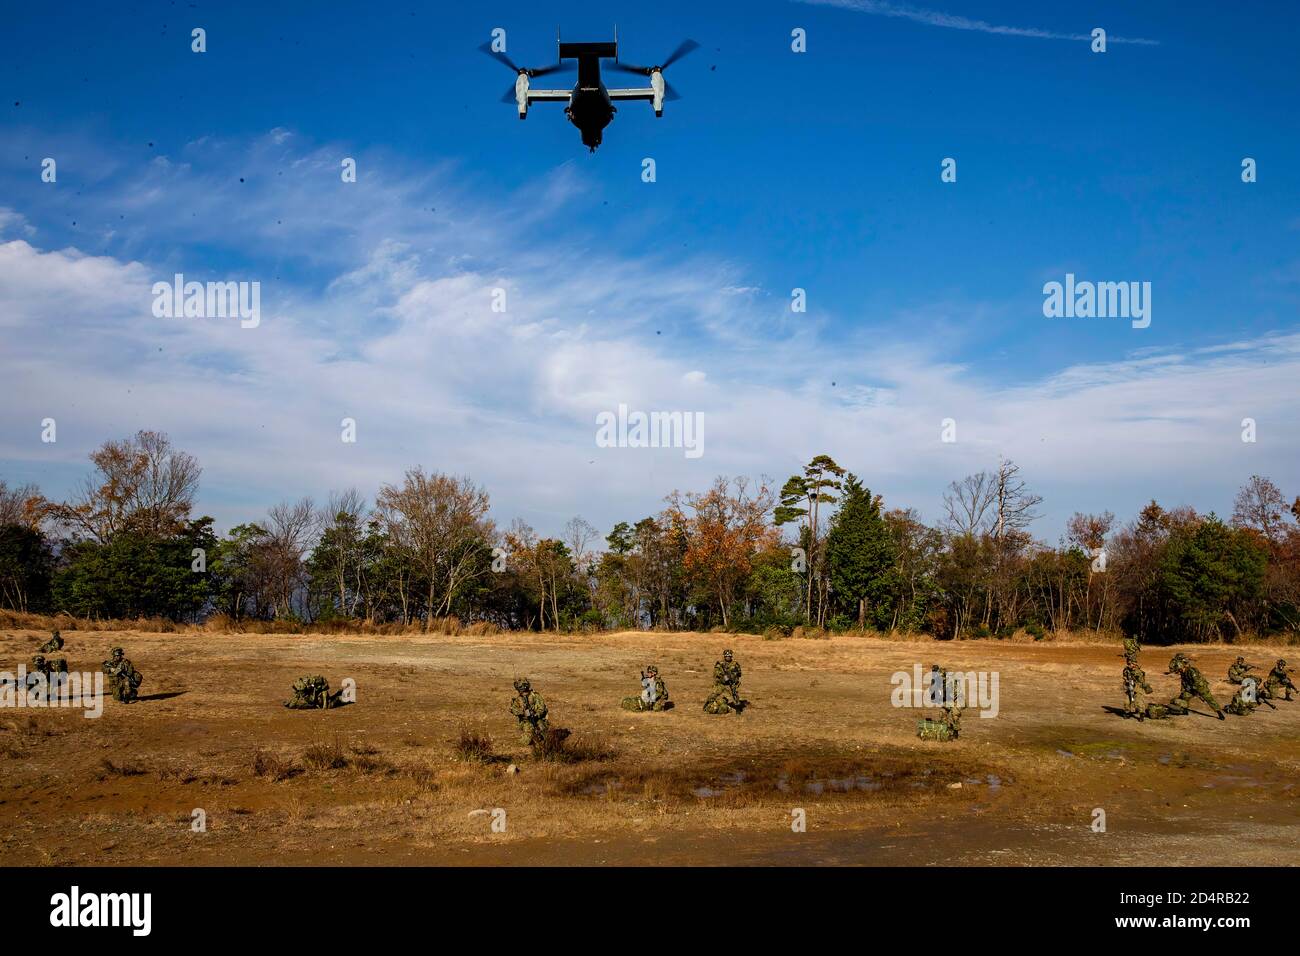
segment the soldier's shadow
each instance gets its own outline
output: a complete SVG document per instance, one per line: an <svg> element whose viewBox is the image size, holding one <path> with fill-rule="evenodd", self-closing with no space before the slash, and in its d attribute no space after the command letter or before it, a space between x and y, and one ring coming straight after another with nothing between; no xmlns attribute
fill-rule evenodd
<svg viewBox="0 0 1300 956"><path fill-rule="evenodd" d="M1130 716L1122 707L1103 705L1102 709L1106 712L1120 717L1127 718Z"/></svg>
<svg viewBox="0 0 1300 956"><path fill-rule="evenodd" d="M173 692L158 693L147 695L141 695L136 698L137 702L163 700L171 699L180 696L184 695L187 691L177 691Z"/></svg>

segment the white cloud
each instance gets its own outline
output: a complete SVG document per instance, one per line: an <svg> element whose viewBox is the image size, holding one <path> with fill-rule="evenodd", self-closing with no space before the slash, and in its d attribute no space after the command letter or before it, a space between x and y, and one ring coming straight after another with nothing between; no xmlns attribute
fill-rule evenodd
<svg viewBox="0 0 1300 956"><path fill-rule="evenodd" d="M22 237L0 244L0 376L7 396L0 424L0 458L39 476L53 494L99 442L147 427L163 429L205 464L202 505L224 527L258 516L276 500L355 484L370 494L414 464L473 476L490 488L499 520L520 516L551 533L578 512L602 527L655 512L672 488L703 488L715 474L767 474L779 481L817 453L830 453L894 505L913 505L934 520L944 484L1008 455L1047 499L1046 535L1076 508L1132 514L1148 497L1225 509L1236 486L1256 471L1299 491L1296 382L1300 375L1300 335L1286 334L1180 350L1145 349L1111 362L1067 365L1028 382L998 383L921 341L904 315L892 340L875 324L847 340L825 341L814 326L776 322L767 306L727 293L745 279L743 267L706 260L665 262L591 253L577 273L563 256L521 253L513 239L533 207L468 200L443 175L405 174L399 165L363 156L358 167L375 178L363 201L320 180L311 188L264 174L241 193L236 177L169 166L171 203L178 208L239 203L239 214L193 226L198 247L224 240L227 259L243 254L252 264L219 267L193 248L160 241L176 226L152 195L151 169L123 192L158 214L123 248L156 251L154 256L86 255L75 249L43 249ZM261 326L243 330L235 319L154 319L149 285L174 273L263 280ZM633 408L700 411L709 422L706 455L691 461L676 450L596 448L595 415L623 403ZM312 279L277 282L268 250L297 249ZM281 156L329 172L336 149ZM38 423L49 415L59 420L59 444L41 445ZM969 323L975 311L936 307L955 328ZM1259 422L1258 444L1239 441L1243 416ZM957 419L958 443L940 442L941 421ZM344 416L357 421L357 444L339 441ZM506 312L490 308L495 288L507 290ZM572 188L564 173L552 191Z"/></svg>

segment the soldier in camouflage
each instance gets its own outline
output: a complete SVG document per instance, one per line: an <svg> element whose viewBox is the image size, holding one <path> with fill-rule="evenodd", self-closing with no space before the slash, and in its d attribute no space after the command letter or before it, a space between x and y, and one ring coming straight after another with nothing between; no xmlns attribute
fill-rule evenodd
<svg viewBox="0 0 1300 956"><path fill-rule="evenodd" d="M641 678L642 690L641 695L623 698L620 706L625 710L641 712L648 711L661 712L672 708L673 704L669 698L664 681L660 676L656 665L652 664L645 668Z"/></svg>
<svg viewBox="0 0 1300 956"><path fill-rule="evenodd" d="M1179 653L1172 658L1169 669L1166 673L1179 675L1181 682L1181 693L1168 704L1170 713L1184 715L1188 713L1190 701L1200 699L1212 709L1221 720L1225 719L1224 712L1217 703L1208 684L1200 673L1183 654Z"/></svg>
<svg viewBox="0 0 1300 956"><path fill-rule="evenodd" d="M293 685L293 696L283 704L288 709L329 709L338 706L343 690L331 694L327 679L319 675L310 675L297 678Z"/></svg>
<svg viewBox="0 0 1300 956"><path fill-rule="evenodd" d="M918 721L917 730L917 737L924 740L950 741L958 739L960 732L961 712L962 708L954 695L945 701L940 718L936 719L924 718Z"/></svg>
<svg viewBox="0 0 1300 956"><path fill-rule="evenodd" d="M29 667L27 680L29 688L37 683L35 675L40 674L44 680L45 693L51 693L50 682L55 674L67 674L67 667L65 659L61 658L48 659L40 654L32 656Z"/></svg>
<svg viewBox="0 0 1300 956"><path fill-rule="evenodd" d="M137 700L137 692L142 680L142 675L134 669L132 662L124 656L124 648L114 647L110 654L110 658L102 663L102 671L108 678L113 699L122 703L130 703Z"/></svg>
<svg viewBox="0 0 1300 956"><path fill-rule="evenodd" d="M1292 692L1297 690L1289 675L1286 659L1278 659L1265 681L1259 693L1260 698L1267 700L1276 699L1279 690L1285 690L1284 700L1292 701Z"/></svg>
<svg viewBox="0 0 1300 956"><path fill-rule="evenodd" d="M1123 683L1126 696L1125 716L1136 716L1140 721L1144 718L1145 710L1138 702L1138 689L1147 694L1153 693L1153 689L1147 681L1146 676L1135 657L1126 657L1123 672Z"/></svg>
<svg viewBox="0 0 1300 956"><path fill-rule="evenodd" d="M49 639L38 647L38 652L43 653L52 653L63 649L65 643L58 630L53 630Z"/></svg>
<svg viewBox="0 0 1300 956"><path fill-rule="evenodd" d="M1243 656L1238 656L1233 664L1229 666L1227 677L1228 682L1239 685L1243 683L1248 671L1256 667L1245 662Z"/></svg>
<svg viewBox="0 0 1300 956"><path fill-rule="evenodd" d="M549 726L547 718L548 711L544 700L540 694L532 690L530 682L527 678L519 678L512 682L517 695L510 701L509 707L510 713L517 717L521 742L534 747L544 739Z"/></svg>
<svg viewBox="0 0 1300 956"><path fill-rule="evenodd" d="M1246 699L1248 693L1243 689L1237 690L1229 704L1224 708L1224 712L1238 716L1247 716L1253 713L1259 705L1256 701Z"/></svg>
<svg viewBox="0 0 1300 956"><path fill-rule="evenodd" d="M715 662L714 673L714 684L704 705L704 712L715 715L741 712L748 702L740 698L738 690L742 674L740 665L734 661L732 651L728 649L724 651L722 660Z"/></svg>

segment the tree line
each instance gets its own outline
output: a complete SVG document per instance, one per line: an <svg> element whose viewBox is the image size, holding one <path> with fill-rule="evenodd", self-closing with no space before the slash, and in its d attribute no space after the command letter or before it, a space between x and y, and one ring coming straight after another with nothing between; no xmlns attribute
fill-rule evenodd
<svg viewBox="0 0 1300 956"><path fill-rule="evenodd" d="M1031 529L1041 502L1012 460L952 483L943 497L941 521L928 525L914 509L893 508L829 455L818 455L778 488L766 480L718 477L705 491L670 493L657 513L618 523L605 535L577 516L555 537L544 537L520 520L500 529L490 516L489 492L468 478L413 468L369 499L355 489L277 504L261 519L216 535L211 517L194 517L201 470L199 462L158 432L142 431L128 439L106 442L89 455L92 471L67 501L48 501L35 486L11 487L0 479L0 607L15 611L64 613L83 618L165 618L176 622L277 620L311 624L351 621L431 627L446 617L526 630L657 628L790 633L796 627L922 631L943 639L1087 630L1130 633L1149 643L1223 640L1300 631L1300 496L1290 502L1270 479L1254 475L1237 494L1230 519L1152 502L1124 526L1110 513L1073 515L1055 546L1034 539Z"/></svg>

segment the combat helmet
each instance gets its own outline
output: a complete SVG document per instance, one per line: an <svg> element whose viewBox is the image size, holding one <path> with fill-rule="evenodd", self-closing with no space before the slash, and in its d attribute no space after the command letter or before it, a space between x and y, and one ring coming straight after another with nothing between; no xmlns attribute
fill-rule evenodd
<svg viewBox="0 0 1300 956"><path fill-rule="evenodd" d="M733 652L729 649L725 649L722 656L724 660L730 662L733 657Z"/></svg>
<svg viewBox="0 0 1300 956"><path fill-rule="evenodd" d="M657 665L651 664L646 667L646 673L649 675L658 675L658 670Z"/></svg>
<svg viewBox="0 0 1300 956"><path fill-rule="evenodd" d="M1169 667L1166 673L1177 673L1182 671L1185 667L1190 666L1190 661L1183 653L1179 652L1171 659Z"/></svg>
<svg viewBox="0 0 1300 956"><path fill-rule="evenodd" d="M513 687L518 693L523 694L529 692L531 689L529 678L523 677L521 678L516 678L513 683Z"/></svg>
<svg viewBox="0 0 1300 956"><path fill-rule="evenodd" d="M124 648L120 647L114 647L110 653L110 658L119 658L124 656Z"/></svg>

